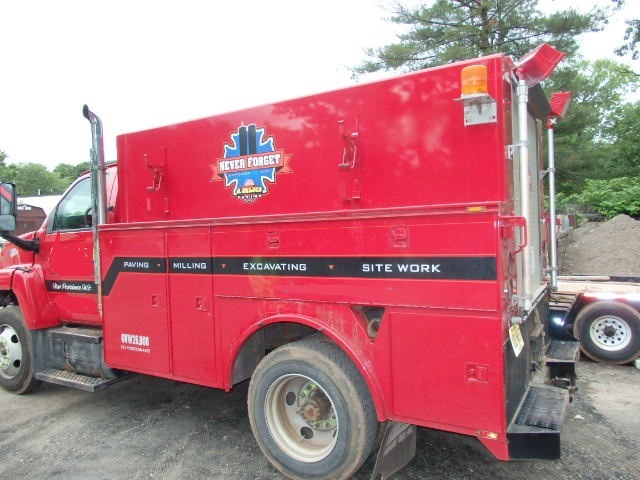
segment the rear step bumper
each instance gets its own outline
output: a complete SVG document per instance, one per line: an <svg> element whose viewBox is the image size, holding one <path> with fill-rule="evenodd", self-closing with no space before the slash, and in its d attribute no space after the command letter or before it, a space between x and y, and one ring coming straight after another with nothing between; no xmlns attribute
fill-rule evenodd
<svg viewBox="0 0 640 480"><path fill-rule="evenodd" d="M530 384L516 414L507 431L507 436L509 444L509 457L514 460L537 459L558 459L560 455L560 435L561 427L565 417L570 396L569 392L564 389L544 384Z"/></svg>

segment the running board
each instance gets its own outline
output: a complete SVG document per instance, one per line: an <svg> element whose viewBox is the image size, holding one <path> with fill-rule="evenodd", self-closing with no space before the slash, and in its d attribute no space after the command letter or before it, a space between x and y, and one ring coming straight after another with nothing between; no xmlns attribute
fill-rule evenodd
<svg viewBox="0 0 640 480"><path fill-rule="evenodd" d="M35 378L42 381L50 383L57 384L89 392L95 392L103 390L120 379L111 379L92 377L81 374L55 369L49 369L35 373Z"/></svg>
<svg viewBox="0 0 640 480"><path fill-rule="evenodd" d="M520 405L507 431L507 436L509 443L509 457L514 460L537 459L560 459L560 433L562 424L565 417L570 395L568 390L544 384L533 384L528 387L527 392Z"/></svg>

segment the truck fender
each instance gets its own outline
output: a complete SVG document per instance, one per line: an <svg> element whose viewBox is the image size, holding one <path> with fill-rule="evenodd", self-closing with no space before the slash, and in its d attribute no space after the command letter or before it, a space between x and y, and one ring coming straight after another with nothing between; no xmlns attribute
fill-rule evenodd
<svg viewBox="0 0 640 480"><path fill-rule="evenodd" d="M45 328L55 326L59 324L49 297L41 270L38 266L30 266L28 267L23 267L4 269L0 272L0 289L4 291L10 291L18 302L25 323L28 328L32 330Z"/></svg>
<svg viewBox="0 0 640 480"><path fill-rule="evenodd" d="M226 364L226 371L224 380L225 390L230 390L233 384L249 377L234 380L236 365L243 351L257 335L261 331L269 327L284 323L295 324L306 327L327 337L344 351L359 371L367 385L376 409L379 421L386 421L388 417L388 410L380 384L372 368L367 354L357 347L356 342L350 342L336 330L325 323L311 317L300 315L276 315L262 320L252 325L243 332L232 346ZM252 373L255 366L250 369Z"/></svg>

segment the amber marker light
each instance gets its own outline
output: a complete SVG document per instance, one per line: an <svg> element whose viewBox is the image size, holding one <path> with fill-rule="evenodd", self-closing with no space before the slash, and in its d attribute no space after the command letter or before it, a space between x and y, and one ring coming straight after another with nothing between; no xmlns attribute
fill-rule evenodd
<svg viewBox="0 0 640 480"><path fill-rule="evenodd" d="M483 438L490 440L498 440L499 438L499 434L494 432L484 431L478 431L477 434L478 437Z"/></svg>
<svg viewBox="0 0 640 480"><path fill-rule="evenodd" d="M461 92L462 96L482 94L488 94L488 76L487 67L484 65L471 65L463 68L461 71Z"/></svg>
<svg viewBox="0 0 640 480"><path fill-rule="evenodd" d="M461 86L461 94L460 98L454 100L462 103L464 107L464 125L466 126L496 123L498 115L496 102L491 96L488 91L488 69L486 65L478 64L463 67L460 72Z"/></svg>
<svg viewBox="0 0 640 480"><path fill-rule="evenodd" d="M473 213L485 212L486 211L486 207L484 206L469 206L468 208L467 206L467 211Z"/></svg>

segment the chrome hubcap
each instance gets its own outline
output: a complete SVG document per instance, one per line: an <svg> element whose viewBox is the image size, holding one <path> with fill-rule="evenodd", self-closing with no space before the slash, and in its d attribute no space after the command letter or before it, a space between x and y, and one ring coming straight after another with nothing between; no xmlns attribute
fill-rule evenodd
<svg viewBox="0 0 640 480"><path fill-rule="evenodd" d="M13 328L7 325L0 325L0 376L6 379L12 379L18 374L22 361L22 348L19 337Z"/></svg>
<svg viewBox="0 0 640 480"><path fill-rule="evenodd" d="M267 423L271 436L281 449L289 456L299 461L308 463L320 461L331 453L336 444L338 435L338 423L333 402L324 389L311 379L301 375L285 375L276 380L269 389L265 398L265 411Z"/></svg>
<svg viewBox="0 0 640 480"><path fill-rule="evenodd" d="M616 351L624 349L632 340L631 329L628 323L621 318L613 315L609 315L598 318L590 327L590 336L593 342L601 349L609 351Z"/></svg>

